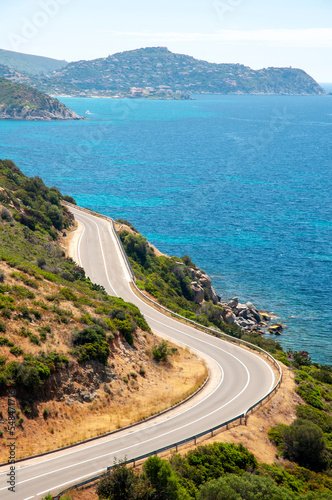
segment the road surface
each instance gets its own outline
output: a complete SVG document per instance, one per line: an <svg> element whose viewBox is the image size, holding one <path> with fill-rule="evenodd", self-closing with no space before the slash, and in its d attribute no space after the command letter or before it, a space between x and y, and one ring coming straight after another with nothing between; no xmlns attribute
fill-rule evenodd
<svg viewBox="0 0 332 500"><path fill-rule="evenodd" d="M88 277L94 282L104 286L109 294L118 296L137 305L141 310L153 331L191 348L204 356L213 360L214 375L218 380L213 389L205 398L181 411L169 413L128 430L62 451L17 463L15 467L15 492L7 491L10 486L9 465L0 468L0 500L23 500L40 499L50 492L54 495L65 488L101 473L117 459L125 458L130 459L182 440L218 425L244 412L268 393L275 384L275 375L269 363L255 353L197 330L163 314L139 298L132 290L129 284L130 277L115 236L113 226L108 220L71 208L76 218L84 228L77 243L76 259L84 268Z"/></svg>

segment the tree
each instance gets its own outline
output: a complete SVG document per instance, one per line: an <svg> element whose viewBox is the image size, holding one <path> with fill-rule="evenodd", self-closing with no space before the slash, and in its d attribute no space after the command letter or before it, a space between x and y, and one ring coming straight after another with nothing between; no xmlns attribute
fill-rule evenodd
<svg viewBox="0 0 332 500"><path fill-rule="evenodd" d="M153 491L152 495L150 496L151 500L189 500L190 496L180 484L179 478L168 462L159 458L158 456L153 456L146 461L143 467L144 473L146 478L151 484Z"/></svg>
<svg viewBox="0 0 332 500"><path fill-rule="evenodd" d="M63 229L63 217L61 209L59 209L56 205L52 205L48 208L47 213L48 217L50 218L53 224L56 229L61 230Z"/></svg>
<svg viewBox="0 0 332 500"><path fill-rule="evenodd" d="M307 420L297 419L291 425L284 428L283 433L283 442L282 446L284 457L296 462L302 466L314 470L322 470L324 467L324 454L326 447L323 432L317 425L312 422Z"/></svg>
<svg viewBox="0 0 332 500"><path fill-rule="evenodd" d="M126 461L120 461L102 478L97 487L97 493L100 500L136 500L135 486L138 482L138 478L133 471L132 468L127 468Z"/></svg>
<svg viewBox="0 0 332 500"><path fill-rule="evenodd" d="M249 473L245 473L241 476L234 474L228 474L218 479L203 484L200 488L198 496L198 500L280 500L295 500L295 495L286 488L277 485L271 478L258 476Z"/></svg>

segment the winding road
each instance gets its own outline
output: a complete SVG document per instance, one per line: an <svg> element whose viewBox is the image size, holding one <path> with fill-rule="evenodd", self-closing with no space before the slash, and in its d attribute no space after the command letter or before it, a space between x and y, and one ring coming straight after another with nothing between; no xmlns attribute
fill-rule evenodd
<svg viewBox="0 0 332 500"><path fill-rule="evenodd" d="M105 471L106 467L112 465L115 457L119 459L126 457L130 459L190 437L241 414L267 394L275 384L275 375L269 363L260 356L251 351L214 337L165 315L138 297L133 291L130 285L131 277L123 257L111 222L75 208L70 208L82 228L73 257L84 267L86 274L94 282L104 286L109 294L118 296L137 305L155 333L187 346L209 360L208 366L212 366L214 382L206 395L191 403L136 426L96 440L40 457L25 460L16 464L15 475L15 492L8 491L9 465L0 467L0 500L10 499L21 500L40 499L50 492L54 495L68 487Z"/></svg>

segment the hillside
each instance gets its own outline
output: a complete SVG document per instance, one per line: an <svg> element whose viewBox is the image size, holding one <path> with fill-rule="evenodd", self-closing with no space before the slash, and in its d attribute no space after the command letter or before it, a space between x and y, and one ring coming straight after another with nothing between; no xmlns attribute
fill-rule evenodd
<svg viewBox="0 0 332 500"><path fill-rule="evenodd" d="M144 90L149 89L152 94L171 91L192 94L208 93L231 94L287 94L291 95L318 94L326 93L314 79L300 69L286 68L268 68L255 71L241 64L216 64L202 61L186 55L172 53L167 48L159 47L141 49L114 54L104 58L88 61L73 62L53 73L49 79L41 81L41 85L47 85L52 91L59 90L64 85L72 85L74 89L78 88L83 92L129 93L134 87L134 96L141 97Z"/></svg>
<svg viewBox="0 0 332 500"><path fill-rule="evenodd" d="M31 120L76 120L81 119L79 116L57 100L37 90L22 84L18 84L6 79L0 77L0 119Z"/></svg>
<svg viewBox="0 0 332 500"><path fill-rule="evenodd" d="M9 160L0 161L0 419L8 419L8 394L15 394L17 421L17 449L20 457L55 448L113 430L149 416L170 406L195 390L206 378L206 369L203 363L187 351L173 349L167 362L157 363L152 351L160 345L137 307L119 298L108 296L103 289L86 278L84 271L65 255L61 242L68 237L64 235L74 226L73 216L60 204L64 200L74 202L72 198L63 196L56 188L47 188L39 177L28 178ZM3 427L0 436L0 461L7 461L6 443L11 437ZM38 431L38 440L31 439Z"/></svg>
<svg viewBox="0 0 332 500"><path fill-rule="evenodd" d="M68 63L63 60L58 60L46 57L32 55L11 51L0 49L0 64L6 66L19 72L23 72L28 73L32 75L43 74L49 74L53 71L57 70L63 67Z"/></svg>

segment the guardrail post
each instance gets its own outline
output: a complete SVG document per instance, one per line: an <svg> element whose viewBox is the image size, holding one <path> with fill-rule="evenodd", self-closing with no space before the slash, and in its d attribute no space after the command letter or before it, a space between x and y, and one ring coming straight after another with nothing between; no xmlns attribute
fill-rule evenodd
<svg viewBox="0 0 332 500"><path fill-rule="evenodd" d="M194 443L196 447L197 440L196 439L196 435L194 438Z"/></svg>

